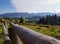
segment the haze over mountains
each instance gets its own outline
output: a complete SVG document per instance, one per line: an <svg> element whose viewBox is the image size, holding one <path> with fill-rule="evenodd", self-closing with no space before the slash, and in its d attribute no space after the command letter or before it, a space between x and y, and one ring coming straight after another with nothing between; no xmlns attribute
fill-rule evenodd
<svg viewBox="0 0 60 44"><path fill-rule="evenodd" d="M1 13L0 18L6 18L4 17L11 18L21 18L19 17L27 18L31 21L37 21L42 17L48 15L55 15L55 14L59 16L60 16L60 13L52 13L48 12L45 12L41 13L10 13L2 14Z"/></svg>
<svg viewBox="0 0 60 44"><path fill-rule="evenodd" d="M48 15L52 15L56 14L56 15L60 16L60 13L53 13L45 12L43 13L11 13L1 14L0 17L6 17L10 18L8 17L13 18L18 18L22 17L27 18L31 18L34 17L32 18L36 17L36 18Z"/></svg>

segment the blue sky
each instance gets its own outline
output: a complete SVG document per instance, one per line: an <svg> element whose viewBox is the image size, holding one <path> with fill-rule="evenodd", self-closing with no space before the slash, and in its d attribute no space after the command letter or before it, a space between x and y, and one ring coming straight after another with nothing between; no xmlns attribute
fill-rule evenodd
<svg viewBox="0 0 60 44"><path fill-rule="evenodd" d="M60 0L0 0L0 14L8 13L15 12L24 12L33 13L46 12L50 12L54 13L52 12L59 13L60 13Z"/></svg>
<svg viewBox="0 0 60 44"><path fill-rule="evenodd" d="M0 14L8 13L13 12L15 11L15 7L12 5L10 1L12 0L0 0Z"/></svg>

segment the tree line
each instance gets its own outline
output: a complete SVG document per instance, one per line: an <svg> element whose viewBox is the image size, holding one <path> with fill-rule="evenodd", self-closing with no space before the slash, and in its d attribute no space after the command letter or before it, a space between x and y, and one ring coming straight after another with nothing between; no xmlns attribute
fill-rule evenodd
<svg viewBox="0 0 60 44"><path fill-rule="evenodd" d="M38 24L44 24L55 25L60 25L60 16L57 16L56 14L54 15L48 15L44 17L41 17L38 22Z"/></svg>

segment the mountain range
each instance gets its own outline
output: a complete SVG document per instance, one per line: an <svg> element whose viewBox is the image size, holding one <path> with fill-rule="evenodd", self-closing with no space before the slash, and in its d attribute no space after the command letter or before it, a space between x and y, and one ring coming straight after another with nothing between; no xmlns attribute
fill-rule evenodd
<svg viewBox="0 0 60 44"><path fill-rule="evenodd" d="M0 14L0 18L6 17L9 18L18 18L22 17L27 18L31 20L38 19L36 20L41 19L39 18L47 15L52 15L56 14L56 15L60 16L60 13L52 13L48 12L44 12L42 13L10 13Z"/></svg>
<svg viewBox="0 0 60 44"><path fill-rule="evenodd" d="M43 16L50 15L54 15L55 13L44 12L45 13L11 13L1 14L0 17L11 17L12 18L19 17L17 18L22 17L28 17L28 18L32 17L36 16L34 17L39 16ZM56 13L59 17L60 15L60 13Z"/></svg>

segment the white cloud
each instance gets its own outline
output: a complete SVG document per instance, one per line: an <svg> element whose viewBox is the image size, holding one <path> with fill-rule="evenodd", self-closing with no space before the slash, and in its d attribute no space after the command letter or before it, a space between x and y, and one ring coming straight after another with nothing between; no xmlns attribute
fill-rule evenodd
<svg viewBox="0 0 60 44"><path fill-rule="evenodd" d="M36 13L34 12L45 12L46 11L53 12L53 11L55 7L56 12L59 12L60 10L59 4L57 7L58 2L60 5L60 0L11 0L11 4L12 3L15 8L16 6L16 11L19 12L30 12L28 13L32 12ZM58 9L58 7L59 7L59 8Z"/></svg>

